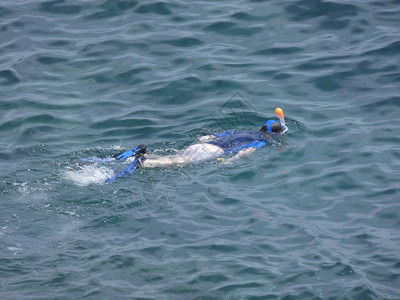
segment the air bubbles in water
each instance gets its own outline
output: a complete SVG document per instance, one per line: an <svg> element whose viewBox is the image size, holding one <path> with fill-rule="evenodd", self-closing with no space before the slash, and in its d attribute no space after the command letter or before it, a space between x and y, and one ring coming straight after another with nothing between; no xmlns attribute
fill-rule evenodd
<svg viewBox="0 0 400 300"><path fill-rule="evenodd" d="M90 184L97 184L104 183L106 179L110 178L114 176L114 171L104 166L93 165L89 166L83 168L79 170L69 170L65 171L65 178L71 181L75 184L81 186L86 186Z"/></svg>

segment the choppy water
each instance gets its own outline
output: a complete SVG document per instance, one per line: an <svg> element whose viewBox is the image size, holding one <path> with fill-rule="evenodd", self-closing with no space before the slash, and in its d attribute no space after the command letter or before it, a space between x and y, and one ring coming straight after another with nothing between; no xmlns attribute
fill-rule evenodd
<svg viewBox="0 0 400 300"><path fill-rule="evenodd" d="M399 130L400 94L400 1L327 1L313 0L291 1L83 1L1 1L0 9L0 299L117 299L132 298L155 299L334 299L400 299L400 206L399 202L400 144ZM201 135L229 128L258 129L278 105L285 110L290 131L285 139L231 165L205 163L187 168L144 170L110 184L102 183L116 171L110 167L97 165L82 170L73 162L74 158L110 155L141 143L147 144L148 151L164 154L191 144Z"/></svg>

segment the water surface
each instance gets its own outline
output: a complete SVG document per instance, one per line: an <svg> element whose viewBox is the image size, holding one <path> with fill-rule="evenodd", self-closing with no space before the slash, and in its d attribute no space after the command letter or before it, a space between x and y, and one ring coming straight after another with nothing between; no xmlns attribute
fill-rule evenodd
<svg viewBox="0 0 400 300"><path fill-rule="evenodd" d="M400 254L399 156L400 60L400 1L261 1L77 1L2 1L0 8L0 293L1 299L241 299L399 299ZM94 156L104 157L144 143L150 153L168 154L193 143L202 135L226 129L257 130L278 105L284 109L290 130L287 136L270 147L229 165L213 162L182 168L143 170L110 184L103 183L116 172L117 166L97 165L80 170L73 159Z"/></svg>

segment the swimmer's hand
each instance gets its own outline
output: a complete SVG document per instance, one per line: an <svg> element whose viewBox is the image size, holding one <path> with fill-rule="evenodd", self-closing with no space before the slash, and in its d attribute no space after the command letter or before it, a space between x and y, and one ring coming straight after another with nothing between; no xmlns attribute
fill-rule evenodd
<svg viewBox="0 0 400 300"><path fill-rule="evenodd" d="M203 136L198 140L202 143L205 143L214 139L215 139L215 136L213 135L205 135L207 136Z"/></svg>

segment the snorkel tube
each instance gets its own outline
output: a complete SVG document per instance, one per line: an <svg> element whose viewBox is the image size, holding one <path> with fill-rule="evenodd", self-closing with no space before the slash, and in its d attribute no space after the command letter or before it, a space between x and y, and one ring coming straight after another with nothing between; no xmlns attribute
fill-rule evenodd
<svg viewBox="0 0 400 300"><path fill-rule="evenodd" d="M284 129L284 132L283 130L282 134L288 131L288 128L285 123L284 114L282 109L278 107L278 108L275 109L275 113L280 122L280 123Z"/></svg>

